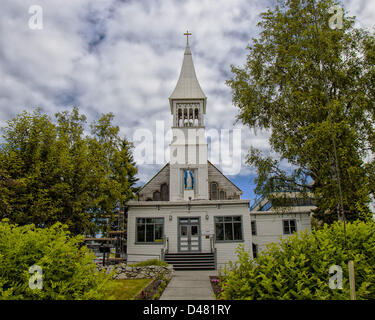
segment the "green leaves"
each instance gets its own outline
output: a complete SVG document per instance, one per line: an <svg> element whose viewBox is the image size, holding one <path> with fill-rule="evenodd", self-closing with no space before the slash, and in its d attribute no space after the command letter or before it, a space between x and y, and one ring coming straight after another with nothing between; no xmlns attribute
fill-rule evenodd
<svg viewBox="0 0 375 320"><path fill-rule="evenodd" d="M86 299L101 299L105 297L105 291L110 284L111 278L103 272L98 272L93 261L94 256L84 245L80 248L78 244L82 242L82 237L71 237L66 226L59 223L49 228L37 228L31 225L21 227L4 222L0 222L0 299L41 299L45 300ZM30 275L29 268L34 265L42 267L43 277L43 289L30 289L29 284Z"/></svg>
<svg viewBox="0 0 375 320"><path fill-rule="evenodd" d="M304 194L311 191L315 194L318 207L315 213L317 218L326 222L331 222L337 219L337 206L339 199L338 175L340 177L344 206L348 220L355 220L361 216L365 219L369 212L368 208L369 194L374 193L374 160L368 160L368 153L375 152L375 130L373 124L375 120L375 71L373 61L375 49L375 35L364 30L354 28L355 19L344 15L343 20L343 28L333 30L327 25L331 16L328 9L336 3L331 0L291 1L278 1L275 7L262 14L259 24L261 34L248 46L249 52L246 63L242 68L232 66L233 78L226 82L232 89L234 103L239 109L238 119L251 127L263 129L272 129L270 139L271 150L279 154L279 159L269 157L252 148L247 163L257 168L256 192L265 196L287 189L299 191ZM338 174L336 168L334 144L337 150ZM284 170L286 162L291 166Z"/></svg>
<svg viewBox="0 0 375 320"><path fill-rule="evenodd" d="M330 226L326 225L320 230L292 235L277 245L273 244L259 254L257 259L251 260L248 253L241 246L237 252L238 259L221 277L221 284L223 288L221 299L251 299L255 300L270 299L302 299L306 300L315 299L349 299L348 261L353 259L355 266L356 286L358 299L375 299L375 225L373 221L367 223L357 221L346 224L347 242L347 248L344 243L343 223L336 222ZM329 284L330 275L328 270L333 264L341 267L343 271L343 289L330 289Z"/></svg>
<svg viewBox="0 0 375 320"><path fill-rule="evenodd" d="M0 218L9 218L11 222L17 223L22 225L32 223L40 227L50 226L57 222L64 222L74 234L96 234L102 227L100 223L103 217L111 217L116 209L134 196L134 185L137 180L135 176L137 172L131 152L132 146L126 139L119 136L119 128L112 125L113 114L104 115L91 125L92 135L85 135L86 116L79 114L78 108L73 108L71 112L66 111L56 114L56 123L38 110L33 113L23 112L8 122L7 126L3 129L5 142L0 150Z"/></svg>

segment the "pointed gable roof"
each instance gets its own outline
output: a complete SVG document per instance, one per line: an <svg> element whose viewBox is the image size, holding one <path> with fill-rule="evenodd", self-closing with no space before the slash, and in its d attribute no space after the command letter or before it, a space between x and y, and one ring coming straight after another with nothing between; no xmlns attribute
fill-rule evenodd
<svg viewBox="0 0 375 320"><path fill-rule="evenodd" d="M207 98L201 88L196 75L192 57L192 54L188 42L185 50L183 62L179 78L176 86L173 92L169 98L170 103L172 112L173 100L198 99L203 99L203 107L205 114L206 102Z"/></svg>
<svg viewBox="0 0 375 320"><path fill-rule="evenodd" d="M210 174L211 172L210 167L214 169L220 174L219 177L221 177L225 178L226 181L230 183L233 187L239 191L242 196L243 191L236 185L226 176L214 165L208 160L209 172L209 180L211 179ZM217 180L217 175L215 179ZM216 180L215 182L217 182Z"/></svg>

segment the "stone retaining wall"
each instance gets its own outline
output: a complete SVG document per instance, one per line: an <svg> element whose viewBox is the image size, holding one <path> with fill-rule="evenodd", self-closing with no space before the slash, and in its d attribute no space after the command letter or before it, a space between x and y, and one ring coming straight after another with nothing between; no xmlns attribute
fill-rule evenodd
<svg viewBox="0 0 375 320"><path fill-rule="evenodd" d="M115 268L115 273L113 277L115 279L155 279L163 277L169 279L172 277L173 271L173 266L152 266L132 267L122 263L120 264L107 266L105 267L98 265L98 269L101 270L104 268L108 271L106 272L109 273Z"/></svg>

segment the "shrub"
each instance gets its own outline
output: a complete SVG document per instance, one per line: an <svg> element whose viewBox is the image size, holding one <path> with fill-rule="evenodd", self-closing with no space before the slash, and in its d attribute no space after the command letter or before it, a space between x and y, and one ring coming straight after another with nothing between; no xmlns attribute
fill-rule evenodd
<svg viewBox="0 0 375 320"><path fill-rule="evenodd" d="M152 300L159 300L164 291L170 280L171 279L164 278L161 280L157 280L161 282L159 282L159 286L157 291L152 298Z"/></svg>
<svg viewBox="0 0 375 320"><path fill-rule="evenodd" d="M309 232L301 232L281 241L278 245L272 244L259 254L257 259L252 260L242 246L237 249L238 259L237 263L230 263L229 269L225 270L220 284L223 289L221 299L248 299L252 300L265 299L327 299L338 300L350 298L348 270L348 260L354 260L357 299L375 299L375 222L366 222L346 223L346 236L347 240L345 244L343 223L337 222L330 226L326 225L321 229ZM329 280L333 274L329 274L329 268L333 265L341 266L343 273L343 289L330 289Z"/></svg>
<svg viewBox="0 0 375 320"><path fill-rule="evenodd" d="M134 267L149 266L168 266L168 263L165 262L157 259L153 259L149 260L143 261L136 263L127 265L130 266Z"/></svg>
<svg viewBox="0 0 375 320"><path fill-rule="evenodd" d="M58 223L49 228L37 228L33 225L20 226L8 224L4 219L0 224L0 299L46 299L50 300L61 299L101 299L105 297L105 292L110 286L110 276L98 271L93 260L93 253L84 246L80 246L83 240L82 236L71 237L66 226ZM29 284L30 277L29 268L34 265L42 267L43 277L43 289L30 289Z"/></svg>

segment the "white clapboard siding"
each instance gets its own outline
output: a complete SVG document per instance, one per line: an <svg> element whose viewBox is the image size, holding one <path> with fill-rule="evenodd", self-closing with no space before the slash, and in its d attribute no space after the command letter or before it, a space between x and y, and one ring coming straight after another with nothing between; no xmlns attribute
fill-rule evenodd
<svg viewBox="0 0 375 320"><path fill-rule="evenodd" d="M266 244L271 243L279 243L281 237L284 238L291 236L289 235L283 235L283 220L291 219L295 219L297 224L297 232L304 230L311 231L311 226L310 213L309 211L289 213L263 212L257 212L251 212L251 220L255 222L257 235L253 235L253 243L258 245L258 253L266 248Z"/></svg>
<svg viewBox="0 0 375 320"><path fill-rule="evenodd" d="M214 216L242 216L243 237L244 241L234 242L216 243L215 246L217 250L217 262L218 268L222 268L230 261L234 261L237 259L235 251L239 244L243 244L246 250L251 253L251 231L249 210L247 201L223 201L218 205L220 201L210 204L207 200L203 205L192 205L189 211L186 202L182 202L171 205L163 205L163 202L154 202L148 205L135 205L129 204L128 221L128 240L127 245L128 259L128 263L161 257L161 249L165 246L162 244L136 244L136 218L164 218L164 231L169 240L169 252L178 252L178 217L199 217L201 228L201 252L210 252L210 239L205 237L206 234L214 235L215 231Z"/></svg>

